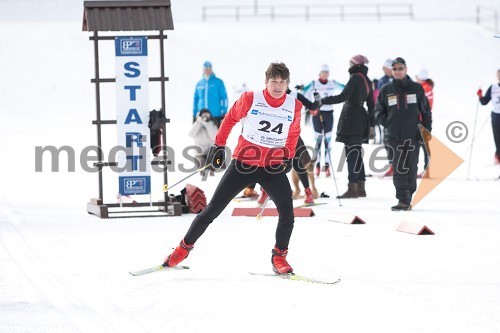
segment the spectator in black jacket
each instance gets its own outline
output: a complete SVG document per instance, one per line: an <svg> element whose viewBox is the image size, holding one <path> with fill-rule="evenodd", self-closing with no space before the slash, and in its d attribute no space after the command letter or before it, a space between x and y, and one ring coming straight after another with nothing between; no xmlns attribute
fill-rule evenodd
<svg viewBox="0 0 500 333"><path fill-rule="evenodd" d="M410 210L412 196L416 189L417 169L419 149L422 138L418 125L421 118L421 123L430 133L432 124L432 117L429 104L421 85L411 80L407 75L407 69L405 60L398 57L392 62L393 81L383 86L379 94L375 110L376 118L384 127L385 136L384 140L388 151L388 156L394 171L393 181L396 191L396 197L399 201L397 205L392 207L392 211Z"/></svg>
<svg viewBox="0 0 500 333"><path fill-rule="evenodd" d="M326 97L320 100L322 104L335 104L345 102L338 122L336 142L341 142L345 144L345 151L348 167L348 190L343 194L337 197L344 198L351 198L366 197L365 180L366 179L362 154L362 143L368 142L368 138L373 139L375 135L374 103L372 83L367 76L368 69L366 65L369 59L362 55L355 55L350 60L350 65L349 69L350 77L343 91L339 95ZM363 107L365 102L367 103L368 111Z"/></svg>

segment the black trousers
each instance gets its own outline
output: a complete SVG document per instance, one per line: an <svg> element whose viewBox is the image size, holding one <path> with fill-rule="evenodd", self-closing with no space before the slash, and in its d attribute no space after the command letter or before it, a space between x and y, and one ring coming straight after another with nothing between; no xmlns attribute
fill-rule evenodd
<svg viewBox="0 0 500 333"><path fill-rule="evenodd" d="M331 154L330 156L331 146L330 148L334 121L333 111L319 111L318 115L312 117L312 122L314 130L316 136L319 134L323 134L323 140L325 147L324 149L325 157L324 165L330 165L331 161ZM315 149L316 159L316 165L320 166L321 162L320 150L322 142L317 140Z"/></svg>
<svg viewBox="0 0 500 333"><path fill-rule="evenodd" d="M493 133L496 149L495 155L496 154L499 159L500 157L500 114L492 112L491 114L492 126Z"/></svg>
<svg viewBox="0 0 500 333"><path fill-rule="evenodd" d="M352 136L344 138L344 147L346 156L348 171L348 177L349 183L355 183L361 181L365 181L366 179L363 157L362 150L362 146L363 138L360 136Z"/></svg>
<svg viewBox="0 0 500 333"><path fill-rule="evenodd" d="M279 214L279 218L276 231L276 241L275 245L282 250L286 250L288 247L293 228L294 222L292 191L286 174L278 171L277 168L249 166L236 160L232 160L216 189L211 200L204 210L195 217L184 239L187 244L194 244L205 231L213 220L219 216L233 198L241 191L250 184L257 183L264 187L276 206Z"/></svg>
<svg viewBox="0 0 500 333"><path fill-rule="evenodd" d="M392 158L391 162L393 169L393 181L396 191L396 198L400 201L410 205L412 197L417 187L417 168L419 155L420 143L418 140L412 139L414 140L398 141L387 141L387 149L391 151Z"/></svg>

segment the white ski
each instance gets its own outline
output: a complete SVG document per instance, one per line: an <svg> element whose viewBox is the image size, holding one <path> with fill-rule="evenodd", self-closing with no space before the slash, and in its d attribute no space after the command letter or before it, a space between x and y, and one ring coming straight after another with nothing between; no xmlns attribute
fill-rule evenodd
<svg viewBox="0 0 500 333"><path fill-rule="evenodd" d="M249 274L258 276L262 276L273 277L291 280L295 281L310 282L308 283L326 284L335 285L340 283L340 279L335 280L337 281L332 281L320 280L300 275L294 274L296 273L284 274L259 273L249 272Z"/></svg>
<svg viewBox="0 0 500 333"><path fill-rule="evenodd" d="M182 270L189 269L189 266L182 266L168 267L160 265L156 266L137 271L132 272L128 272L133 276L139 276L155 272L169 270Z"/></svg>

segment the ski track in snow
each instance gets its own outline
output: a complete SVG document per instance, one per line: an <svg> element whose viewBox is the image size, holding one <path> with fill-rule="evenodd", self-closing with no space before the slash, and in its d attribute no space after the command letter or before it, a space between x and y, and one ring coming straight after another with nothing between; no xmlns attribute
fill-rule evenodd
<svg viewBox="0 0 500 333"><path fill-rule="evenodd" d="M138 325L131 321L130 317L116 316L120 310L111 302L100 294L80 276L74 274L73 270L78 269L77 263L66 263L54 252L50 250L49 244L23 220L20 214L4 205L0 205L0 214L2 223L0 225L0 242L13 262L30 283L51 306L73 325L77 331L86 332L123 332L129 330L141 331ZM54 266L61 266L61 262L64 268Z"/></svg>
<svg viewBox="0 0 500 333"><path fill-rule="evenodd" d="M467 161L423 200L414 211L395 213L388 208L395 203L392 179L367 178L367 199L343 200L339 208L332 179L317 178L318 191L329 193L328 205L314 207L315 217L296 220L289 256L296 273L320 279L342 279L337 287L249 276L248 271L270 272L270 256L276 224L275 218L231 217L232 207L250 207L256 203L231 203L200 240L186 262L192 269L131 278L127 272L158 264L180 240L193 218L192 214L171 218L100 220L85 213L85 202L97 193L97 175L82 171L69 172L63 155L60 172L50 172L50 157L45 156L43 173L34 172L34 146L72 146L78 155L86 145L95 144L95 128L90 124L95 115L92 46L87 33L81 33L81 1L77 3L78 17L70 22L53 22L40 15L41 22L0 21L5 31L16 31L3 37L8 50L0 54L4 65L0 89L4 95L0 132L6 144L1 145L2 191L0 195L0 333L63 332L202 332L389 332L497 333L500 326L499 212L499 168L484 166L492 160L493 142L489 116L491 105L479 108L470 177L485 181L465 181L479 84L484 90L496 80L499 40L471 22L439 21L400 21L292 22L189 23L176 21L178 7L200 9L203 1L188 2L172 1L176 28L168 33L166 45L167 105L167 141L177 155L169 178L173 183L187 175L179 170L179 164L186 163L180 151L192 140L185 135L191 124L192 93L204 60L212 60L216 74L225 81L231 105L239 95L229 89L245 82L250 90L263 88L263 73L270 61L283 61L291 68L293 86L316 78L319 65L329 63L332 78L344 84L348 80L347 63L352 54L362 53L369 58L370 79L382 76L381 65L387 57L401 56L407 60L410 76L425 66L436 83L433 134ZM437 235L416 236L394 231L397 225L404 219L426 223ZM470 136L460 145L446 140L445 126L459 119L469 126ZM112 43L102 43L101 78L115 75ZM102 103L103 119L115 118L114 86L103 85ZM341 212L355 212L368 223L364 225L346 225L325 221ZM116 201L117 177L106 169L104 201ZM222 174L202 182L194 176L188 182L203 189L209 200ZM103 129L103 148L116 144L116 134L112 126ZM339 192L344 192L348 176L345 168L335 173ZM332 163L338 166L343 146L332 139ZM303 124L301 134L306 144L314 144L312 127ZM157 107L159 86L152 83L150 108ZM234 148L241 127L235 127L227 145ZM152 197L157 198L164 193L155 186ZM367 155L379 146L364 145ZM27 1L22 3L44 6L46 2ZM341 105L335 107L335 125L340 113ZM151 60L153 74L158 59ZM440 6L448 14L449 3ZM416 11L427 7L419 2Z"/></svg>

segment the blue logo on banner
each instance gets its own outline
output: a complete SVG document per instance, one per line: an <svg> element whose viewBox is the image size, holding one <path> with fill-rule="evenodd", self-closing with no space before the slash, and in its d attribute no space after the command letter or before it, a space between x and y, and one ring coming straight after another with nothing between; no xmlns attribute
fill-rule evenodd
<svg viewBox="0 0 500 333"><path fill-rule="evenodd" d="M146 37L116 37L115 44L116 56L147 56L147 41Z"/></svg>
<svg viewBox="0 0 500 333"><path fill-rule="evenodd" d="M257 115L258 114L258 110L255 110L255 109L251 111L252 116L253 115Z"/></svg>
<svg viewBox="0 0 500 333"><path fill-rule="evenodd" d="M141 176L143 177L135 176L129 177L119 177L119 191L121 195L150 194L150 176Z"/></svg>
<svg viewBox="0 0 500 333"><path fill-rule="evenodd" d="M292 116L288 116L288 121L292 121Z"/></svg>

